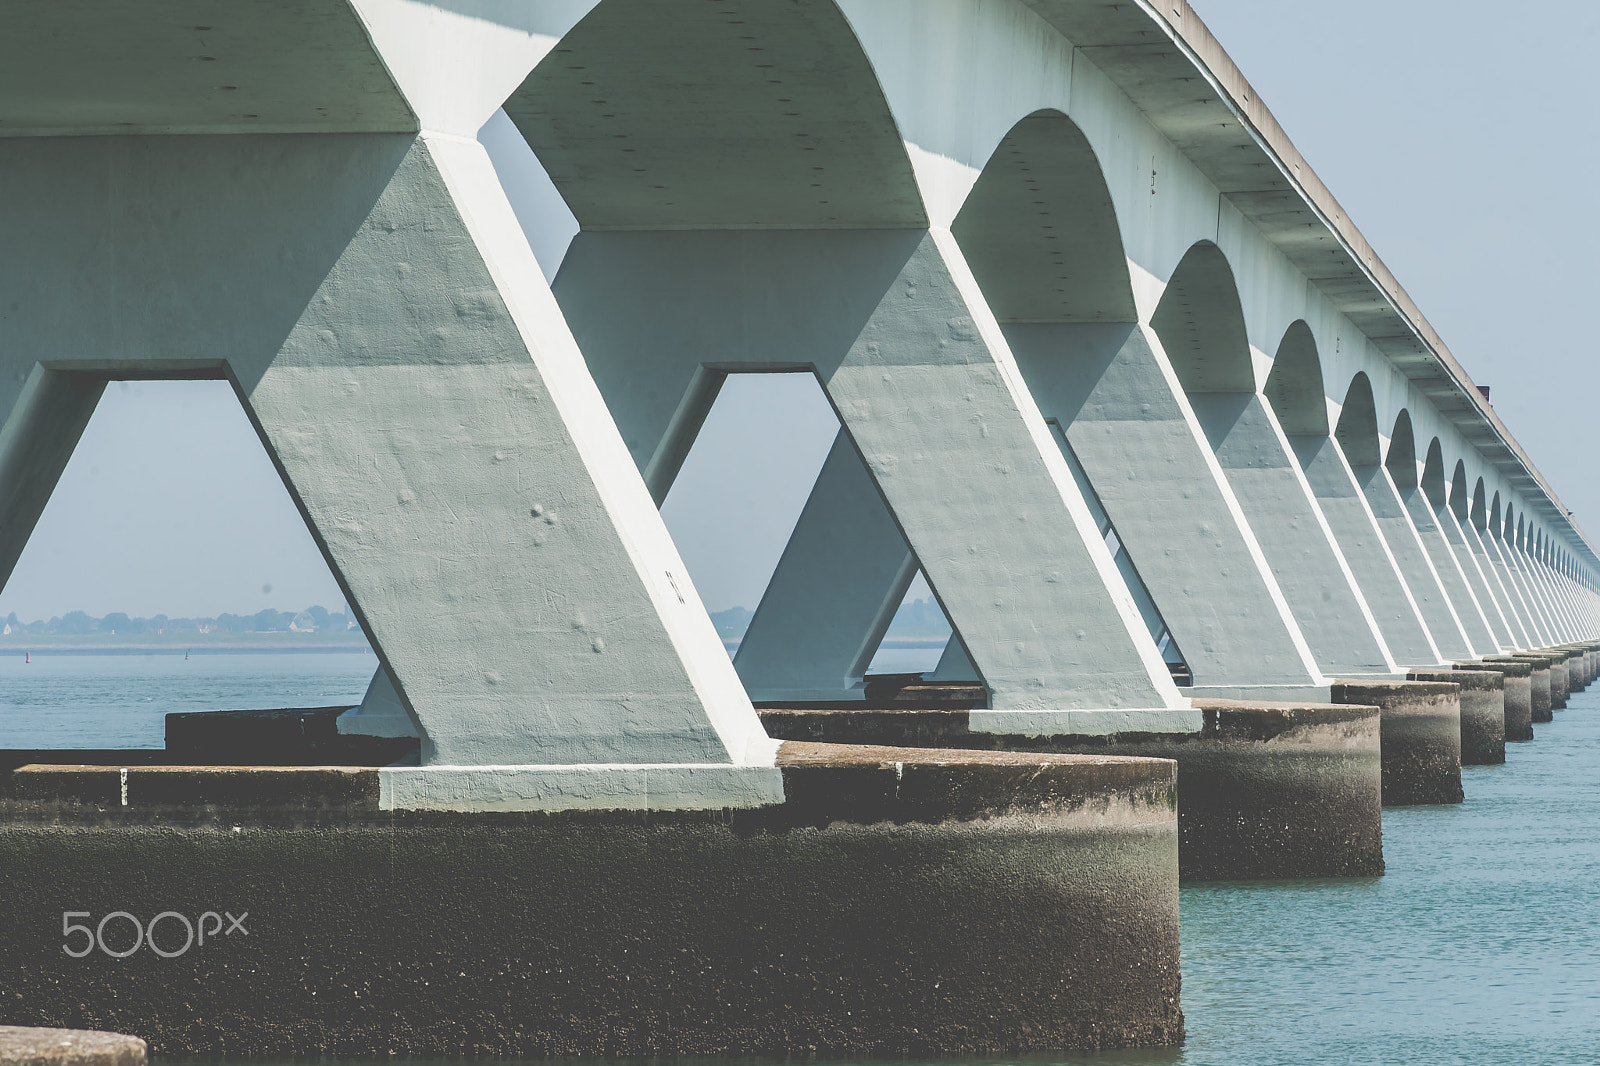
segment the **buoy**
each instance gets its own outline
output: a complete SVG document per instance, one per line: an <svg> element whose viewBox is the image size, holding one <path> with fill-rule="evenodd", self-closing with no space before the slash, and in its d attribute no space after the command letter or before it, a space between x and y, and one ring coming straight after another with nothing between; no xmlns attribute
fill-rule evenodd
<svg viewBox="0 0 1600 1066"><path fill-rule="evenodd" d="M31 652L25 651L25 663L31 663Z"/></svg>

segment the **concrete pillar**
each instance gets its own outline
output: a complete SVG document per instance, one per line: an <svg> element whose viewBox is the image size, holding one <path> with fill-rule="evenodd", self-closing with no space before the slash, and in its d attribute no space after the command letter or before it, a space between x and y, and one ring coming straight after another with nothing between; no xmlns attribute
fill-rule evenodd
<svg viewBox="0 0 1600 1066"><path fill-rule="evenodd" d="M1008 323L1002 328L1041 412L1063 428L1065 438L1189 667L1197 689L1261 686L1310 686L1320 678L1317 666L1253 534L1159 346L1159 339L1149 327L1071 323Z"/></svg>
<svg viewBox="0 0 1600 1066"><path fill-rule="evenodd" d="M8 365L0 364L0 589L8 579L104 391L106 381L102 376L74 373L18 359Z"/></svg>
<svg viewBox="0 0 1600 1066"><path fill-rule="evenodd" d="M1408 680L1457 684L1460 688L1460 729L1461 761L1464 766L1505 763L1505 743L1508 737L1504 678L1497 670L1452 670L1412 671L1407 674Z"/></svg>
<svg viewBox="0 0 1600 1066"><path fill-rule="evenodd" d="M140 1032L161 1057L312 1057L333 1048L384 1049L404 1058L453 1058L491 1047L513 1059L742 1053L778 1056L797 1046L850 1059L927 1057L949 1048L1050 1049L1180 1044L1177 777L1171 760L786 744L776 757L784 788L779 802L753 808L652 813L605 809L522 818L380 813L380 770L351 767L32 766L0 775L9 815L0 821L0 889L9 923L0 943L0 973L53 973L6 1007L8 1019L60 1024L91 1011L99 1023ZM64 956L83 947L80 931L63 938L63 907L91 930L118 910L145 924L171 911L206 930L206 943L160 959L145 944L125 959ZM184 921L168 917L155 926L156 944L169 953L184 947ZM114 917L103 931L110 952L133 944L132 922ZM221 910L242 918L242 934L207 916ZM132 966L169 976L130 980Z"/></svg>
<svg viewBox="0 0 1600 1066"><path fill-rule="evenodd" d="M1385 466L1381 463L1368 466L1352 466L1352 475L1364 495L1383 538L1439 653L1446 659L1473 657L1477 654L1467 637L1459 615L1447 595L1432 561Z"/></svg>
<svg viewBox="0 0 1600 1066"><path fill-rule="evenodd" d="M1554 642L1543 610L1516 564L1516 560L1500 533L1491 526L1485 539L1485 545L1503 576L1505 584L1514 591L1531 643L1530 647L1542 647Z"/></svg>
<svg viewBox="0 0 1600 1066"><path fill-rule="evenodd" d="M1565 650L1557 647L1538 650L1550 661L1550 676L1551 706L1552 710L1560 710L1565 708L1567 701L1569 678L1567 666L1567 654Z"/></svg>
<svg viewBox="0 0 1600 1066"><path fill-rule="evenodd" d="M1476 654L1489 654L1502 650L1500 642L1491 627L1487 612L1495 610L1492 604L1486 608L1469 581L1466 567L1474 567L1470 559L1463 566L1446 533L1439 512L1449 513L1444 506L1434 507L1420 487L1407 488L1396 482L1396 488L1419 541L1426 553L1433 572L1464 633L1465 638Z"/></svg>
<svg viewBox="0 0 1600 1066"><path fill-rule="evenodd" d="M669 435L696 429L673 421L700 368L813 369L939 600L998 709L1179 709L1183 704L1104 546L1066 465L1022 382L1002 335L984 315L981 296L950 270L946 235L903 231L585 232L576 238L556 282L556 294L639 469L649 469L656 453L676 447Z"/></svg>
<svg viewBox="0 0 1600 1066"><path fill-rule="evenodd" d="M1291 442L1308 482L1372 612L1392 656L1399 662L1438 663L1443 658L1418 610L1418 606L1376 522L1376 518L1348 463L1331 436L1291 436Z"/></svg>
<svg viewBox="0 0 1600 1066"><path fill-rule="evenodd" d="M212 376L230 379L423 737L423 767L386 769L385 803L520 806L591 802L591 783L627 778L617 765L704 767L691 774L653 770L680 782L627 803L760 803L782 788L766 738L552 300L481 147L455 137L396 133L299 136L10 138L0 145L0 227L11 236L0 279L16 306L0 320L0 381L7 382L2 479L14 506L0 513L0 542L12 560L105 380L121 376Z"/></svg>
<svg viewBox="0 0 1600 1066"><path fill-rule="evenodd" d="M1392 672L1398 668L1385 645L1380 628L1288 443L1268 405L1258 395L1198 394L1189 397L1219 461L1323 674L1336 675Z"/></svg>
<svg viewBox="0 0 1600 1066"><path fill-rule="evenodd" d="M1552 709L1551 660L1545 655L1534 653L1519 653L1512 656L1492 656L1485 659L1486 663L1493 664L1501 662L1523 662L1530 666L1530 715L1532 724L1541 724L1553 721Z"/></svg>
<svg viewBox="0 0 1600 1066"><path fill-rule="evenodd" d="M1102 758L1159 752L1177 762L1181 876L1186 880L1376 875L1383 872L1378 711L1373 707L1196 699L1204 717L1204 729L1189 736L1130 733L1111 737L1025 731L1017 721L1011 728L982 723L986 712L952 708L907 707L850 709L766 708L760 712L770 734L796 741L843 741L866 745L913 745L936 748L1080 752Z"/></svg>
<svg viewBox="0 0 1600 1066"><path fill-rule="evenodd" d="M1492 639L1485 653L1502 652L1519 646L1512 627L1513 623L1502 603L1504 590L1498 588L1497 578L1483 569L1486 561L1473 547L1467 532L1452 508L1446 504L1432 507L1436 526L1458 564L1472 595L1480 607L1485 621L1489 627Z"/></svg>
<svg viewBox="0 0 1600 1066"><path fill-rule="evenodd" d="M850 440L841 432L833 446L735 656L734 664L752 700L831 700L863 697L862 679L874 653L917 571L917 562Z"/></svg>
<svg viewBox="0 0 1600 1066"><path fill-rule="evenodd" d="M1478 671L1496 674L1501 678L1503 711L1505 725L1504 740L1510 742L1526 742L1534 739L1533 722L1532 683L1533 666L1529 663L1503 659L1493 662L1460 662L1453 665L1455 670L1465 672Z"/></svg>
<svg viewBox="0 0 1600 1066"><path fill-rule="evenodd" d="M1462 802L1461 763L1462 746L1460 684L1424 681L1367 682L1339 680L1330 687L1332 703L1377 706L1381 711L1382 793L1385 807Z"/></svg>
<svg viewBox="0 0 1600 1066"><path fill-rule="evenodd" d="M1489 550L1489 536L1470 519L1459 524L1465 540L1510 627L1513 648L1533 647L1534 639L1530 629L1525 607L1518 592L1510 582L1509 576L1497 554Z"/></svg>

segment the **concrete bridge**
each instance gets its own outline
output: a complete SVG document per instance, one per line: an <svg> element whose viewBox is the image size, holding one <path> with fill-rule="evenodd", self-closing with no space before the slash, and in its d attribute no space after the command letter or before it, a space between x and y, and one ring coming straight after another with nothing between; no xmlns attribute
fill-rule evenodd
<svg viewBox="0 0 1600 1066"><path fill-rule="evenodd" d="M359 888L396 848L477 900L492 897L502 832L558 867L578 853L622 886L646 945L663 922L712 977L673 994L703 1004L746 962L775 973L770 997L680 1030L662 1000L615 998L624 947L587 903L590 878L552 874L513 907L555 900L579 933L561 949L591 995L636 1019L597 1037L589 1006L512 1039L498 1014L456 1043L354 1026L349 1047L571 1053L793 1049L908 1052L1170 1042L1178 1037L1175 886L1180 815L1186 877L1381 872L1378 803L1459 800L1461 758L1493 761L1594 673L1600 558L1472 381L1186 4L1076 0L542 0L311 0L223 9L186 0L120 7L61 1L11 5L0 26L0 579L9 574L108 380L207 376L231 381L383 663L363 707L338 719L344 737L417 737L415 765L220 780L191 769L32 761L11 775L12 843L62 884L84 853L39 842L38 812L95 809L122 773L95 855L131 864L156 910L174 849L222 847L207 836L174 844L159 827L203 808L262 825L272 844L232 860L248 884L280 865L328 871L321 903L381 898L437 933L427 881ZM814 373L842 428L738 654L730 663L657 511L729 373ZM920 569L955 630L934 677L875 698L863 677L895 607ZM477 135L503 108L561 201L513 204ZM1055 959L1103 959L1114 928L1135 929L1119 965L1034 963L985 986L986 951L1029 948L1063 900L1085 915L1046 937ZM802 930L770 931L790 900L750 895L775 870L812 901L803 918L873 946L824 964ZM375 969L421 1017L511 993L468 981L451 997L406 983L417 959L398 953ZM243 1022L252 1050L337 1050L327 1028ZM870 1021L810 999L788 1029L778 1004L831 981L852 989ZM721 944L713 917L683 917L707 891L764 954ZM225 1039L157 1011L165 1050L225 1047ZM953 916L1018 877L1036 890L1022 906L993 902L952 930ZM115 985L81 970L58 986L97 1004ZM284 826L331 809L343 846ZM1003 875L951 856L987 846L1021 864ZM967 975L958 1003L931 994L941 967ZM916 937L945 940L931 963L906 962ZM465 980L495 957L444 952ZM261 893L312 922L281 886ZM659 992L674 970L647 964Z"/></svg>

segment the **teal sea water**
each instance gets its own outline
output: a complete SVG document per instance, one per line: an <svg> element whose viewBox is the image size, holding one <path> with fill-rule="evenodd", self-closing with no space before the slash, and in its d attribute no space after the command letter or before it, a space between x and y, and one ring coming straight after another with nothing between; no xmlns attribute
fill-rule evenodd
<svg viewBox="0 0 1600 1066"><path fill-rule="evenodd" d="M1600 686L1580 694L1527 744L1512 745L1506 766L1466 768L1466 804L1385 811L1386 877L1369 879L1185 885L1181 894L1184 990L1190 1040L1184 1049L1092 1055L1029 1055L981 1061L986 1063L1247 1066L1312 1063L1543 1066L1600 1064ZM0 656L0 746L159 746L164 711L336 704L358 700L376 663L371 655L305 655L37 657L32 665Z"/></svg>
<svg viewBox="0 0 1600 1066"><path fill-rule="evenodd" d="M164 743L164 716L166 712L328 706L359 703L378 663L375 655L358 653L197 654L185 659L183 654L122 655L34 654L28 664L21 652L0 654L0 748L161 748Z"/></svg>

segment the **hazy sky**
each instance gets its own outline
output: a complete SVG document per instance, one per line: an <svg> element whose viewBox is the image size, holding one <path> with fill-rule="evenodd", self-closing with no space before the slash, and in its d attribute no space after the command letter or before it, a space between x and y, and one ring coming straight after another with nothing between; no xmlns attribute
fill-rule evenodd
<svg viewBox="0 0 1600 1066"><path fill-rule="evenodd" d="M1286 3L1281 0L1191 0L1201 16L1475 381L1490 386L1496 410L1591 538L1600 537L1600 483L1594 469L1600 434L1593 411L1596 384L1594 313L1600 206L1593 187L1600 156L1593 99L1594 43L1600 36L1600 4L1553 0L1535 6L1463 4L1456 0L1340 0L1335 4Z"/></svg>
<svg viewBox="0 0 1600 1066"><path fill-rule="evenodd" d="M1592 471L1600 433L1591 410L1596 382L1589 317L1600 209L1591 187L1598 149L1589 86L1592 42L1600 37L1600 6L1553 0L1528 19L1507 8L1490 15L1443 0L1343 0L1337 5L1290 4L1277 0L1194 0L1197 8L1296 143L1476 380L1491 386L1498 411L1578 518L1600 535L1600 485ZM182 615L342 605L343 600L228 387L215 383L130 383L112 385L11 580L0 594L0 616L47 617L71 610ZM736 379L715 412L663 511L710 609L755 605L832 438L834 422L814 383L791 375ZM523 218L548 213L554 189L503 117L482 135ZM529 232L536 254L551 273L570 233L561 225Z"/></svg>
<svg viewBox="0 0 1600 1066"><path fill-rule="evenodd" d="M211 616L224 612L253 613L266 607L298 611L316 604L338 611L345 601L232 390L224 381L116 382L110 384L0 599L0 618L14 611L25 622L81 609L97 617L118 610L134 615Z"/></svg>

